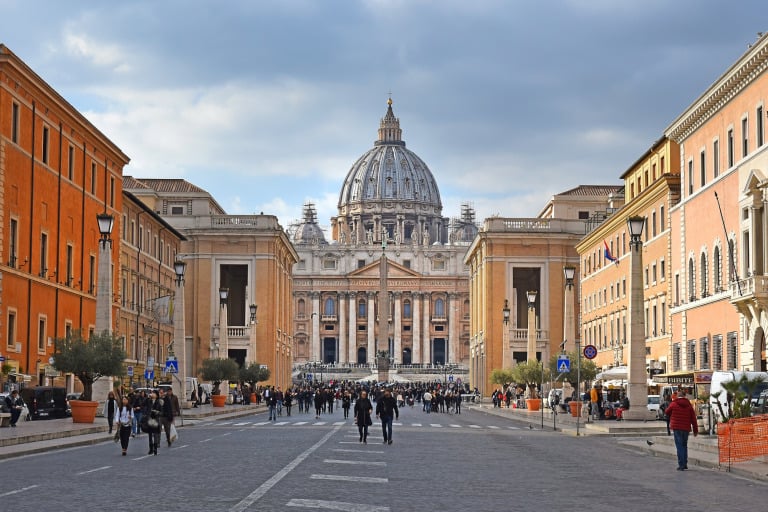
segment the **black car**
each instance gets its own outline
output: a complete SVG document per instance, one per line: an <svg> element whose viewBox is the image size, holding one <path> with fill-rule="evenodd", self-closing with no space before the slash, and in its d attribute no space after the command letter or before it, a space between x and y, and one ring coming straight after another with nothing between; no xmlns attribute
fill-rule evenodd
<svg viewBox="0 0 768 512"><path fill-rule="evenodd" d="M40 419L59 418L66 417L68 409L67 404L67 393L64 387L38 386L30 388L23 388L20 392L22 398L27 405L31 419L36 420Z"/></svg>

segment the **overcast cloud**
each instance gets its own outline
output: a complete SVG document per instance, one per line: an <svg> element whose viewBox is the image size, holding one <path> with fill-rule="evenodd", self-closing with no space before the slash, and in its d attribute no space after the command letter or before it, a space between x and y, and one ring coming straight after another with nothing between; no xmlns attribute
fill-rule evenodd
<svg viewBox="0 0 768 512"><path fill-rule="evenodd" d="M491 215L534 217L552 195L581 184L620 184L619 176L661 136L665 128L739 58L767 27L765 2L743 1L736 8L716 0L572 0L552 1L380 0L76 1L0 0L0 40L96 125L132 159L124 174L140 177L183 178L209 191L229 214L265 212L277 215L284 227L299 217L304 201L315 201L323 225L335 214L341 184L354 161L373 145L390 90L408 148L426 161L439 184L446 217L458 215L462 201L474 203L479 221Z"/></svg>

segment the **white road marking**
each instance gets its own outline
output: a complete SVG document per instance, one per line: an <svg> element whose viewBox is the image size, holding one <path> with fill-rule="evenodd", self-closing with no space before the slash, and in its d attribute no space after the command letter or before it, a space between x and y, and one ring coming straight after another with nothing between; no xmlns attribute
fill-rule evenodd
<svg viewBox="0 0 768 512"><path fill-rule="evenodd" d="M306 450L242 500L231 508L229 512L241 512L247 509L265 494L281 480L334 435L339 431L339 426L329 432L315 444Z"/></svg>
<svg viewBox="0 0 768 512"><path fill-rule="evenodd" d="M498 429L501 427L490 425L492 426L488 426L489 429Z"/></svg>
<svg viewBox="0 0 768 512"><path fill-rule="evenodd" d="M269 421L265 421L265 422L254 423L253 425L256 426L262 426L270 423Z"/></svg>
<svg viewBox="0 0 768 512"><path fill-rule="evenodd" d="M293 507L299 507L321 509L334 510L344 512L389 512L390 508L385 506L367 505L354 503L317 500L292 499L285 505Z"/></svg>
<svg viewBox="0 0 768 512"><path fill-rule="evenodd" d="M355 453L377 454L382 454L385 452L383 451L372 451L368 450L350 449L340 449L339 448L331 450L336 452Z"/></svg>
<svg viewBox="0 0 768 512"><path fill-rule="evenodd" d="M0 497L10 496L11 495L20 493L34 488L38 487L38 485L33 485L29 486L14 490L10 491L0 494Z"/></svg>
<svg viewBox="0 0 768 512"><path fill-rule="evenodd" d="M249 422L241 422L239 423L235 423L234 426L241 426L248 425L251 423Z"/></svg>
<svg viewBox="0 0 768 512"><path fill-rule="evenodd" d="M317 426L321 426L326 424L326 422L316 422L312 425Z"/></svg>
<svg viewBox="0 0 768 512"><path fill-rule="evenodd" d="M477 425L469 425L469 428L473 428L477 429L482 428L481 426Z"/></svg>
<svg viewBox="0 0 768 512"><path fill-rule="evenodd" d="M423 425L420 423L413 423L412 426L416 427L420 427Z"/></svg>
<svg viewBox="0 0 768 512"><path fill-rule="evenodd" d="M304 425L308 423L309 422L303 421L299 422L296 422L295 425Z"/></svg>
<svg viewBox="0 0 768 512"><path fill-rule="evenodd" d="M340 421L338 422L334 422L333 424L334 426L345 425L346 423L346 421Z"/></svg>
<svg viewBox="0 0 768 512"><path fill-rule="evenodd" d="M452 424L448 426L451 426L449 427L456 428L461 428L461 425L453 424Z"/></svg>
<svg viewBox="0 0 768 512"><path fill-rule="evenodd" d="M282 422L278 422L274 423L274 425L279 426L285 425L291 423L286 421L280 421Z"/></svg>
<svg viewBox="0 0 768 512"><path fill-rule="evenodd" d="M97 468L77 473L75 474L78 475L78 476L95 472L108 469L112 467L110 466L105 466Z"/></svg>
<svg viewBox="0 0 768 512"><path fill-rule="evenodd" d="M378 484L388 483L388 478L371 477L357 476L335 475L313 474L310 477L310 479L348 481L350 482L373 483L380 483Z"/></svg>
<svg viewBox="0 0 768 512"><path fill-rule="evenodd" d="M204 439L200 441L199 442L199 443L203 443L211 441L214 438L206 438L208 439Z"/></svg>
<svg viewBox="0 0 768 512"><path fill-rule="evenodd" d="M356 461L346 460L330 459L326 459L322 462L330 464L341 464L358 465L381 466L386 466L386 462L370 461Z"/></svg>
<svg viewBox="0 0 768 512"><path fill-rule="evenodd" d="M440 424L430 424L431 427L440 428L442 428L442 425Z"/></svg>

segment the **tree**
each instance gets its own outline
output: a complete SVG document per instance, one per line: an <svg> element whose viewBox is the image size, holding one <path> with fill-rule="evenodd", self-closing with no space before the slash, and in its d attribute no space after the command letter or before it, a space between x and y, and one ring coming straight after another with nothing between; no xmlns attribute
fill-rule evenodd
<svg viewBox="0 0 768 512"><path fill-rule="evenodd" d="M87 401L92 400L93 383L101 377L109 376L122 377L125 371L123 363L126 357L122 338L107 331L92 334L87 341L83 336L81 330L73 330L69 336L55 339L54 360L54 368L58 371L74 374L83 385L83 391L79 399Z"/></svg>
<svg viewBox="0 0 768 512"><path fill-rule="evenodd" d="M598 368L593 361L582 357L579 370L578 361L579 354L576 350L568 353L570 361L570 370L561 378L564 382L568 382L572 388L576 389L579 381L582 383L594 380L598 372ZM557 364L557 360L560 354L551 355L548 365L549 369L552 375L559 375Z"/></svg>
<svg viewBox="0 0 768 512"><path fill-rule="evenodd" d="M723 390L715 392L710 396L715 397L720 419L724 422L734 419L750 417L752 414L752 399L759 385L764 381L763 377L759 376L753 379L748 378L747 375L742 375L740 379L722 383ZM724 391L726 394L726 410L723 409L723 403L718 399Z"/></svg>
<svg viewBox="0 0 768 512"><path fill-rule="evenodd" d="M244 367L239 370L239 380L248 383L252 391L255 391L257 383L268 380L270 376L270 371L265 366L263 369L259 363L252 363L249 365Z"/></svg>
<svg viewBox="0 0 768 512"><path fill-rule="evenodd" d="M233 359L225 358L211 358L202 361L202 367L198 370L203 380L211 381L213 385L212 395L217 395L221 394L220 385L222 381L238 380L239 369L238 365Z"/></svg>
<svg viewBox="0 0 768 512"><path fill-rule="evenodd" d="M512 376L517 383L524 383L529 391L530 394L530 398L538 398L537 387L542 382L543 370L542 362L534 360L519 363L512 369Z"/></svg>
<svg viewBox="0 0 768 512"><path fill-rule="evenodd" d="M494 384L498 384L502 386L505 386L514 382L514 375L512 369L494 369L491 373L491 382Z"/></svg>

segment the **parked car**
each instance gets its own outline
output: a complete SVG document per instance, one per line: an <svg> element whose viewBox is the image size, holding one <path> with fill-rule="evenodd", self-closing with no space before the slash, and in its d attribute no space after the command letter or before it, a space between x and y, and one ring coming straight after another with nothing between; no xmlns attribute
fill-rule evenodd
<svg viewBox="0 0 768 512"><path fill-rule="evenodd" d="M757 415L768 414L768 390L764 390L759 394L757 401L752 410L753 415Z"/></svg>
<svg viewBox="0 0 768 512"><path fill-rule="evenodd" d="M62 387L40 386L29 388L24 388L20 391L20 395L29 409L30 416L33 420L55 418L62 418L67 416L69 410L67 400L66 388Z"/></svg>

